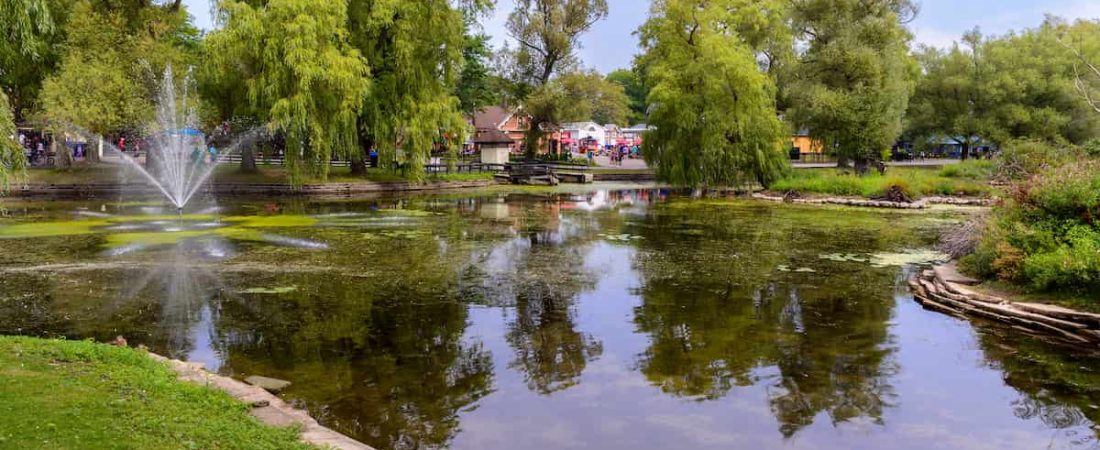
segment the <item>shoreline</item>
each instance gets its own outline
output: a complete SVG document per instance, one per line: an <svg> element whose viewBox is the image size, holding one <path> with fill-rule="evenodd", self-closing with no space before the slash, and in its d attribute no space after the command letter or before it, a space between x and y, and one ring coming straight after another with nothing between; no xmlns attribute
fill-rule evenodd
<svg viewBox="0 0 1100 450"><path fill-rule="evenodd" d="M915 300L927 309L963 318L976 317L991 320L1028 331L1053 336L1072 343L1095 345L1100 342L1100 315L1049 304L1015 301L1010 298L979 292L980 281L963 275L958 272L955 262L935 266L911 277L907 282Z"/></svg>
<svg viewBox="0 0 1100 450"><path fill-rule="evenodd" d="M208 371L200 363L190 363L168 358L149 351L135 350L141 352L155 361L168 365L177 375L179 380L223 392L237 400L250 406L250 414L265 425L277 427L299 426L299 436L301 441L323 448L331 448L339 450L374 450L372 447L322 425L306 411L295 408L276 395L262 388L228 377Z"/></svg>
<svg viewBox="0 0 1100 450"><path fill-rule="evenodd" d="M268 195L294 197L333 196L349 196L357 194L405 192L442 191L459 189L488 187L501 183L492 179L468 181L438 181L421 183L407 182L371 182L307 184L297 188L284 184L213 182L201 192L229 196ZM51 198L90 198L123 194L155 195L159 192L153 187L145 183L86 183L82 184L29 184L18 188L14 187L0 198L29 199L42 197Z"/></svg>
<svg viewBox="0 0 1100 450"><path fill-rule="evenodd" d="M856 197L826 197L790 198L758 192L751 195L753 199L764 201L783 203L815 205L832 205L892 209L926 209L933 205L975 206L982 207L993 206L998 200L994 198L986 198L951 196L941 196L925 197L912 202L897 202Z"/></svg>

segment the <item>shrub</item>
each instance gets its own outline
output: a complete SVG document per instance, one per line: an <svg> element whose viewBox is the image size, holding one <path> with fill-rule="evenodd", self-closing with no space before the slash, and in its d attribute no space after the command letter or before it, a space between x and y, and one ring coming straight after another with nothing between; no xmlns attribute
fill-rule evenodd
<svg viewBox="0 0 1100 450"><path fill-rule="evenodd" d="M1094 139L1086 143L1082 148L1083 152L1089 157L1094 158L1100 158L1100 139Z"/></svg>
<svg viewBox="0 0 1100 450"><path fill-rule="evenodd" d="M1023 275L1036 290L1078 290L1100 284L1100 230L1089 226L1075 226L1067 232L1062 242L1052 250L1028 256L1022 265Z"/></svg>
<svg viewBox="0 0 1100 450"><path fill-rule="evenodd" d="M986 225L985 234L973 253L962 260L963 268L977 275L1015 283L1040 291L1100 292L1100 176L1100 161L1082 161L1046 169L1016 187L1014 199L996 211L995 216Z"/></svg>
<svg viewBox="0 0 1100 450"><path fill-rule="evenodd" d="M996 170L998 177L1004 180L1024 180L1049 169L1074 160L1080 151L1072 147L1056 147L1044 141L1032 140L1018 140L1011 142L1004 146L1001 154L997 159Z"/></svg>

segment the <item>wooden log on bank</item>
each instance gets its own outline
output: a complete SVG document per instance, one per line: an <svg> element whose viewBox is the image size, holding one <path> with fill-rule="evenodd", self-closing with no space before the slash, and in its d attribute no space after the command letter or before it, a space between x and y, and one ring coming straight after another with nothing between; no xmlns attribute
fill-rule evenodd
<svg viewBox="0 0 1100 450"><path fill-rule="evenodd" d="M953 263L926 270L907 281L916 301L928 309L955 315L975 316L1035 332L1055 336L1076 343L1100 344L1100 314L1087 313L1056 306L1031 303L1019 303L977 292L969 287L978 282L960 275Z"/></svg>

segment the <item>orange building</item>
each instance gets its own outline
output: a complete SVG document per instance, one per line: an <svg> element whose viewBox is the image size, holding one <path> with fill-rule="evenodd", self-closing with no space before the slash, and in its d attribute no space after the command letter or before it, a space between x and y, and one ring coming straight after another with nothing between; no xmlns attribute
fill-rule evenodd
<svg viewBox="0 0 1100 450"><path fill-rule="evenodd" d="M497 106L490 106L476 113L473 118L474 138L484 135L492 131L499 131L508 136L513 142L510 148L512 153L521 153L524 147L526 133L531 124L529 116L520 111L512 110ZM560 133L554 132L546 134L551 147L557 149L559 145ZM538 153L547 153L550 149L545 145L541 145Z"/></svg>
<svg viewBox="0 0 1100 450"><path fill-rule="evenodd" d="M821 142L813 140L809 135L808 130L800 130L792 136L792 149L798 149L800 154L822 154L824 147Z"/></svg>

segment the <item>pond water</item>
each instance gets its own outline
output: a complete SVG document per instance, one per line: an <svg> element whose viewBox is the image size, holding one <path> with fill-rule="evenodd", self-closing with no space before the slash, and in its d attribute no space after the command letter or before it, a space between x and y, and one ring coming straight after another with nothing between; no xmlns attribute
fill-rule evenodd
<svg viewBox="0 0 1100 450"><path fill-rule="evenodd" d="M965 217L966 211L899 212L800 207L725 199L691 199L648 186L595 186L571 190L495 188L472 192L345 201L232 200L177 218L155 203L83 202L0 202L0 333L109 340L118 335L172 357L205 363L208 368L239 378L259 374L293 382L283 396L331 427L381 449L444 448L467 449L618 448L967 449L1095 448L1100 417L1100 360L1094 352L1045 341L1006 327L964 321L921 309L903 287L914 263L936 257L929 249L941 230Z"/></svg>

